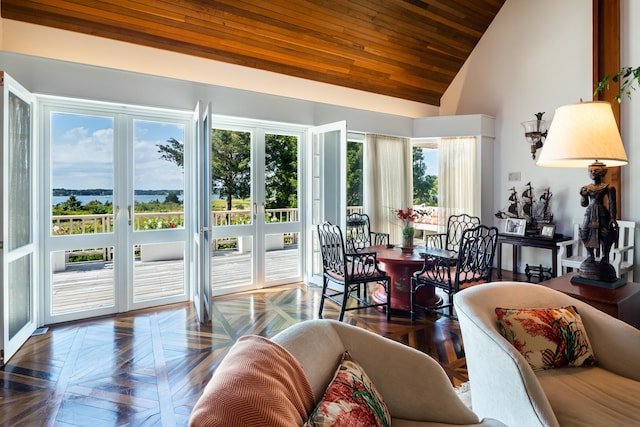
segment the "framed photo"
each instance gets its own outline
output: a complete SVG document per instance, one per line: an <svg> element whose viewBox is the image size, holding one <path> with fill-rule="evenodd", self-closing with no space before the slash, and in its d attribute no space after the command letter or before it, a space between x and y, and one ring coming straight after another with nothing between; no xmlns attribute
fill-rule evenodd
<svg viewBox="0 0 640 427"><path fill-rule="evenodd" d="M526 219L512 218L507 218L505 225L504 232L505 234L509 234L523 236L525 235L526 225Z"/></svg>
<svg viewBox="0 0 640 427"><path fill-rule="evenodd" d="M555 224L547 224L543 225L540 231L540 236L548 238L553 238L555 233Z"/></svg>

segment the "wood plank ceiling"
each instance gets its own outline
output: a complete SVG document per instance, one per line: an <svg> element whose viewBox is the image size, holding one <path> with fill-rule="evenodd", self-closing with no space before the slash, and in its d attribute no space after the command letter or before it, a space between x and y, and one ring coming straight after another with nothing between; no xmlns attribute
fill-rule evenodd
<svg viewBox="0 0 640 427"><path fill-rule="evenodd" d="M194 0L1 0L1 15L5 18L68 30L206 58L438 106L441 97L503 4L504 0Z"/></svg>

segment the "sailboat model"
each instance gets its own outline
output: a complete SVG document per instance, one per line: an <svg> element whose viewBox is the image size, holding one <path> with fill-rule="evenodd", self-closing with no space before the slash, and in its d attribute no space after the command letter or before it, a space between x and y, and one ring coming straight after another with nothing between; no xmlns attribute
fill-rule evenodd
<svg viewBox="0 0 640 427"><path fill-rule="evenodd" d="M530 219L534 218L534 199L533 190L530 182L528 182L525 189L521 195L522 199L523 213L525 218Z"/></svg>
<svg viewBox="0 0 640 427"><path fill-rule="evenodd" d="M502 219L509 218L519 218L519 211L518 206L519 204L517 192L514 186L507 190L511 192L508 198L509 202L508 207L503 210L496 211L495 217Z"/></svg>
<svg viewBox="0 0 640 427"><path fill-rule="evenodd" d="M553 220L553 215L550 210L550 201L552 194L549 187L545 187L543 192L539 199L540 203L539 202L540 208L537 217L537 223L551 223Z"/></svg>

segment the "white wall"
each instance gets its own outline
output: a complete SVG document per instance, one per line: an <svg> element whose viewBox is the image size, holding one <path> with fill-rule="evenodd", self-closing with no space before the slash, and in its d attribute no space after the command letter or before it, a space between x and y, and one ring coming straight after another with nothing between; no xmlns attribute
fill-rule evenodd
<svg viewBox="0 0 640 427"><path fill-rule="evenodd" d="M495 167L495 211L507 205L507 189L514 185L520 190L529 181L537 188L550 186L553 194L552 208L557 226L557 232L571 234L571 223L581 220L585 210L579 204L578 189L589 181L586 169L539 168L531 158L520 122L535 119L536 112L546 112L544 117L548 122L552 119L556 108L566 104L592 99L592 2L584 0L564 0L560 2L552 0L507 0L505 4L442 99L441 110L442 115L480 113L496 116ZM640 163L640 151L637 147L640 129L639 113L640 99L623 104L622 134L631 166L623 167L622 218L640 222L640 202L632 188L638 181L638 173L631 173L635 165ZM631 0L622 0L622 65L640 65L639 48L635 45L635 52L631 52L630 40L640 40L640 4ZM525 263L550 265L550 252L528 248L520 262L521 270ZM521 181L508 181L508 172L521 172ZM502 264L510 268L511 258L505 253ZM633 124L631 117L637 118Z"/></svg>

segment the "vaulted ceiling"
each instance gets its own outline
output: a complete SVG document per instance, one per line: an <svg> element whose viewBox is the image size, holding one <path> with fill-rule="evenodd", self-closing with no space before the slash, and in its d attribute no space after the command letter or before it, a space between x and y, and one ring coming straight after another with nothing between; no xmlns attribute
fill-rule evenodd
<svg viewBox="0 0 640 427"><path fill-rule="evenodd" d="M441 97L503 4L505 0L161 0L1 0L1 17L148 46L390 96L439 106Z"/></svg>

